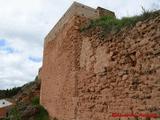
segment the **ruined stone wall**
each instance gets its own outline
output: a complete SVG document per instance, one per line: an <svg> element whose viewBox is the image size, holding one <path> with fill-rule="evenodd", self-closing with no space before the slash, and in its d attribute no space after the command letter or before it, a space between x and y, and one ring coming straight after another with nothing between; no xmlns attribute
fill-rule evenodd
<svg viewBox="0 0 160 120"><path fill-rule="evenodd" d="M57 34L56 38L46 43L44 50L43 64L42 68L40 72L41 86L41 92L40 99L41 103L47 110L52 118L56 117L57 118L61 120L70 120L75 119L76 113L76 106L75 106L77 94L75 85L78 85L76 84L77 76L76 78L77 72L77 55L81 53L77 52L81 50L76 47L82 45L78 42L82 42L77 40L80 39L80 36L77 24L78 24L82 23L82 19L80 20L79 21L78 17L73 16L67 24L63 27L62 31L58 34Z"/></svg>
<svg viewBox="0 0 160 120"><path fill-rule="evenodd" d="M64 27L62 31L57 35L55 39L48 42L45 46L43 64L40 74L42 84L41 89L41 103L48 111L52 118L56 117L59 120L114 120L112 113L130 114L143 113L156 113L160 112L160 36L160 16L150 20L146 20L145 22L140 22L134 27L125 29L117 34L108 34L106 38L103 41L99 36L100 30L98 29L91 30L87 32L81 33L79 31L79 27L87 20L83 17L74 16Z"/></svg>
<svg viewBox="0 0 160 120"><path fill-rule="evenodd" d="M112 120L116 119L112 117L112 113L129 114L149 114L153 113L158 114L160 111L160 15L154 19L148 20L142 23L142 22L137 23L137 25L131 29L126 29L117 34L109 34L104 40L100 40L97 33L101 32L98 30L93 30L88 33L83 34L81 51L80 56L80 70L78 74L78 97L79 97L77 105L78 107L78 111L77 116L78 120ZM128 118L122 118L119 120L125 120Z"/></svg>

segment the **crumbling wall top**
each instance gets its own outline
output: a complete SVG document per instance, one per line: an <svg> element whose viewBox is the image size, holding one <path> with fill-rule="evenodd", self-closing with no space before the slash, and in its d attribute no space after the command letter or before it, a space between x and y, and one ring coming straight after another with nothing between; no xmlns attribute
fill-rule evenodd
<svg viewBox="0 0 160 120"><path fill-rule="evenodd" d="M60 32L63 27L69 20L71 18L76 15L79 16L81 16L92 19L95 19L99 17L108 15L115 16L114 12L107 10L103 8L99 7L96 9L90 7L77 2L74 2L71 6L61 18L53 28L48 34L45 39L45 43L49 41L54 40L54 39L56 36L58 32Z"/></svg>

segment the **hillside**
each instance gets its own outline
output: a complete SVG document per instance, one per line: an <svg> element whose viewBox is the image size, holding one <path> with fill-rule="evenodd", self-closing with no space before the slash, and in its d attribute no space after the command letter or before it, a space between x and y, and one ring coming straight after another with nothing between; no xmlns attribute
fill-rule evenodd
<svg viewBox="0 0 160 120"><path fill-rule="evenodd" d="M17 94L21 89L21 87L15 87L15 88L4 90L0 90L0 99L7 98L9 98Z"/></svg>
<svg viewBox="0 0 160 120"><path fill-rule="evenodd" d="M15 101L16 105L10 110L9 115L5 120L49 120L48 114L46 110L41 106L39 102L40 92L40 81L37 76L35 79L35 80L29 83L28 83L21 87L15 88L8 90L4 90L1 92L0 90L0 93L6 93L6 96L4 97L3 95L2 98L3 98L7 97L9 99L12 101Z"/></svg>

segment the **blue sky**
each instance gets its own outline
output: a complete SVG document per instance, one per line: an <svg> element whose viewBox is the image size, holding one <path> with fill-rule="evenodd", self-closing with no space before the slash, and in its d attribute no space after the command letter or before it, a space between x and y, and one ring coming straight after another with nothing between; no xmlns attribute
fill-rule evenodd
<svg viewBox="0 0 160 120"><path fill-rule="evenodd" d="M6 41L4 39L0 39L0 47L2 47L6 45Z"/></svg>
<svg viewBox="0 0 160 120"><path fill-rule="evenodd" d="M3 39L0 39L0 51L2 51L6 53L7 54L11 54L15 52L14 48L9 47L7 43L7 40Z"/></svg>
<svg viewBox="0 0 160 120"><path fill-rule="evenodd" d="M38 71L42 64L43 44L44 38L47 34L53 27L73 2L73 0L0 0L0 89L4 89L22 85L33 80L38 73ZM100 6L110 10L114 11L117 17L120 18L124 16L131 16L139 14L142 12L142 6L147 10L160 9L160 0L74 0L95 8L98 6Z"/></svg>
<svg viewBox="0 0 160 120"><path fill-rule="evenodd" d="M42 58L41 57L37 57L29 56L29 58L28 59L34 62L38 62L36 63L41 62Z"/></svg>

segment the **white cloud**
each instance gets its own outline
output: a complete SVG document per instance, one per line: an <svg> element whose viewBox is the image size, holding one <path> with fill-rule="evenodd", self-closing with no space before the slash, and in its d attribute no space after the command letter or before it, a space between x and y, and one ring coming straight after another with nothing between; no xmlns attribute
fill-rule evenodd
<svg viewBox="0 0 160 120"><path fill-rule="evenodd" d="M39 66L40 68L41 63L34 62L28 59L24 53L16 53L8 54L1 52L0 51L1 60L0 69L1 67L0 74L0 88L5 88L17 86L22 85L25 83L29 82L29 81L33 80L38 71Z"/></svg>
<svg viewBox="0 0 160 120"><path fill-rule="evenodd" d="M36 59L42 58L43 48L43 39L60 18L65 12L71 4L72 4L73 0L19 0L0 0L0 39L5 39L7 44L5 47L15 50L13 53L9 53L6 49L0 49L0 89L4 89L12 87L21 85L34 79L38 71L38 69L41 65L41 62L37 62L28 58L32 57ZM136 14L140 14L142 10L141 8L142 6L146 9L160 9L160 4L159 0L89 0L75 0L77 1L95 8L97 7L97 5L113 11L116 13L117 17L127 16L131 16Z"/></svg>

